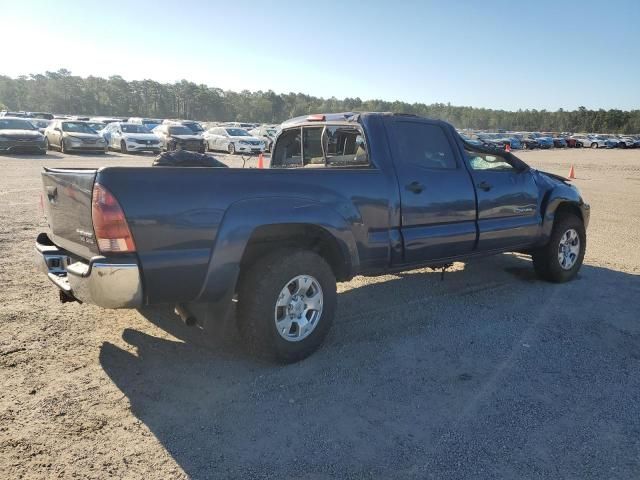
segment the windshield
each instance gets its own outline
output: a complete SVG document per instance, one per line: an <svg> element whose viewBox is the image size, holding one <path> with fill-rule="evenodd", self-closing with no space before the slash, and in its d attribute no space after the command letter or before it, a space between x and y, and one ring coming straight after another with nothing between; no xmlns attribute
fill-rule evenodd
<svg viewBox="0 0 640 480"><path fill-rule="evenodd" d="M186 127L184 126L173 126L169 127L169 134L174 135L192 135L194 132Z"/></svg>
<svg viewBox="0 0 640 480"><path fill-rule="evenodd" d="M195 123L184 123L183 125L192 131L192 132L197 133L203 132L204 130L199 124Z"/></svg>
<svg viewBox="0 0 640 480"><path fill-rule="evenodd" d="M4 119L0 118L0 129L7 129L34 130L35 128L29 121L17 119Z"/></svg>
<svg viewBox="0 0 640 480"><path fill-rule="evenodd" d="M146 121L142 123L144 124L143 125L148 128L147 129L151 130L155 128L159 125L160 125L160 122L150 121Z"/></svg>
<svg viewBox="0 0 640 480"><path fill-rule="evenodd" d="M35 119L30 121L36 128L46 128L49 124L50 122L47 120L41 120Z"/></svg>
<svg viewBox="0 0 640 480"><path fill-rule="evenodd" d="M227 128L226 131L230 136L250 136L250 134L246 131L242 129L238 128Z"/></svg>
<svg viewBox="0 0 640 480"><path fill-rule="evenodd" d="M266 132L267 136L272 137L274 137L276 135L277 131L276 129L267 129Z"/></svg>
<svg viewBox="0 0 640 480"><path fill-rule="evenodd" d="M79 133L95 134L96 133L87 123L81 122L62 122L62 129L64 132Z"/></svg>
<svg viewBox="0 0 640 480"><path fill-rule="evenodd" d="M124 133L150 133L148 129L148 128L143 125L135 124L123 124L122 123L121 128Z"/></svg>
<svg viewBox="0 0 640 480"><path fill-rule="evenodd" d="M87 125L94 130L97 131L104 129L106 125L102 123L96 122L91 122L87 124Z"/></svg>

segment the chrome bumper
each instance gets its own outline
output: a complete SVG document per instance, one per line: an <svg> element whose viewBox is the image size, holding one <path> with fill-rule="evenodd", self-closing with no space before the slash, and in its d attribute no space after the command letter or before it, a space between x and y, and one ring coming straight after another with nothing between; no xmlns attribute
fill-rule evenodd
<svg viewBox="0 0 640 480"><path fill-rule="evenodd" d="M50 281L55 285L66 295L81 302L93 304L105 308L115 309L120 308L136 308L142 306L142 284L140 276L140 270L137 263L129 261L118 261L99 256L93 258L88 262L75 258L68 252L59 248L53 244L46 234L41 233L37 238L35 252L35 262L38 269L47 275Z"/></svg>

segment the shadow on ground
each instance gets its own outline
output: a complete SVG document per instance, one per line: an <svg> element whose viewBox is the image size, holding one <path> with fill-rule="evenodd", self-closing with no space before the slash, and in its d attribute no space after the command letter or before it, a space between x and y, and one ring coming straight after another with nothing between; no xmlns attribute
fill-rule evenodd
<svg viewBox="0 0 640 480"><path fill-rule="evenodd" d="M186 473L193 478L443 478L521 478L525 477L630 478L640 475L640 329L640 276L585 265L576 281L558 286L538 281L532 272L529 260L513 255L503 255L466 265L463 271L448 273L441 282L439 273L412 272L381 278L358 288L358 281L340 295L338 318L324 347L304 362L280 367L253 359L243 351L230 321L214 335L205 338L202 331L185 326L167 309L144 310L145 317L174 335L176 340L161 339L127 328L122 338L136 349L136 355L105 342L99 356L103 368L130 401L133 414L143 421Z"/></svg>

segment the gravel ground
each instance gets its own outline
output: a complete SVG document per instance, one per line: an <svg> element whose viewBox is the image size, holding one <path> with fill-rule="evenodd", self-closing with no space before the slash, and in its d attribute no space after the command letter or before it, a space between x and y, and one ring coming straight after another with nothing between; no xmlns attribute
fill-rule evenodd
<svg viewBox="0 0 640 480"><path fill-rule="evenodd" d="M40 166L149 165L150 156L92 156L0 157L0 252L7 262L0 272L0 478L308 478L640 478L640 150L522 152L521 157L538 168L566 175L571 164L576 165L577 184L593 207L585 265L576 281L558 286L536 280L527 257L507 254L455 266L442 282L439 273L421 270L372 278L359 277L339 286L339 315L325 346L306 361L285 367L260 362L244 354L231 325L222 325L219 334L204 338L200 331L183 326L169 310L107 311L89 305L59 304L53 287L30 266L34 237L45 225L38 206Z"/></svg>

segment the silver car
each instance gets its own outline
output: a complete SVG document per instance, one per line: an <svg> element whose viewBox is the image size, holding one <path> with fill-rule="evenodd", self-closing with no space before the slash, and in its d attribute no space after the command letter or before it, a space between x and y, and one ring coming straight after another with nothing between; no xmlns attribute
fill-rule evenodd
<svg viewBox="0 0 640 480"><path fill-rule="evenodd" d="M54 148L64 153L72 151L86 151L102 153L106 153L107 145L105 139L92 128L85 121L61 120L54 120L45 130L44 134L47 151Z"/></svg>

